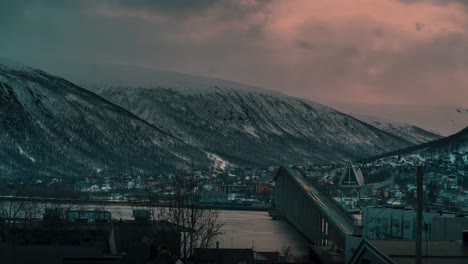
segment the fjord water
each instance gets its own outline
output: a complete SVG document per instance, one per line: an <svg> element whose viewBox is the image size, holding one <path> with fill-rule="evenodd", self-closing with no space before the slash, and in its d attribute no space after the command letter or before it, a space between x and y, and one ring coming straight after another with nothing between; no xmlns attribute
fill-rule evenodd
<svg viewBox="0 0 468 264"><path fill-rule="evenodd" d="M257 251L276 251L280 252L285 248L290 246L293 253L296 257L301 257L306 255L308 251L308 243L289 223L284 220L273 220L269 217L267 212L261 211L247 211L221 210L219 216L219 223L223 224L222 230L223 234L218 240L220 248L253 248ZM113 219L124 219L122 220L132 219L132 206L127 206L111 205L105 207L105 210L110 211ZM94 206L90 206L86 209L98 208Z"/></svg>

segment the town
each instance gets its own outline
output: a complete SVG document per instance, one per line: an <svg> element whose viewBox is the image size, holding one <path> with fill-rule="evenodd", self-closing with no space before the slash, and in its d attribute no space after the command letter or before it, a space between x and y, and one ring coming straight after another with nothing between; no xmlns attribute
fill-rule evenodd
<svg viewBox="0 0 468 264"><path fill-rule="evenodd" d="M273 166L259 169L227 167L203 170L186 171L180 174L158 175L140 175L136 173L108 173L102 171L86 177L73 179L49 177L4 178L1 182L3 214L3 239L12 239L9 234L14 233L18 244L50 244L53 238L37 241L25 240L29 232L50 232L51 222L65 229L74 229L77 235L57 238L64 243L77 243L83 246L82 236L88 236L96 244L87 245L107 254L100 256L119 263L131 263L137 258L141 261L158 255L167 258L177 258L183 247L183 243L190 231L185 224L153 218L151 208L173 206L172 197L181 190L178 186L189 183L191 194L197 194L193 203L202 210L259 210L269 214L272 220L287 221L311 244L313 255L294 258L296 264L308 261L342 263L351 263L353 256L349 254L336 254L348 247L358 248L367 246L368 239L387 241L394 239L414 240L416 231L416 167L421 166L424 170L423 186L425 230L423 238L428 241L455 241L461 238L462 230L468 228L468 180L468 153L454 152L447 156L422 157L416 154L391 156L370 161L340 164L299 164L279 168ZM284 196L284 180L278 181L285 175L291 175L292 179L307 185L306 189L315 189L317 198L326 204L326 210L337 210L338 215L329 219L326 212L321 212L323 240L312 240L312 233L303 221L311 221L306 212L298 219L290 217L299 202L303 206L301 211L314 210L302 203L299 196L295 198L293 203L284 208L284 203L290 199ZM218 259L224 254L256 256L257 263L279 263L293 259L290 251L269 253L232 249L228 254L220 249L211 252L193 248L190 252L190 258L200 261L205 258ZM130 239L124 235L127 230L142 230L144 240L143 247L145 253L135 253L120 242L108 240L109 235L114 239ZM347 239L344 245L331 231L334 221L346 221L354 231L346 235L357 239ZM117 219L106 209L105 205L133 205L134 211L122 221ZM89 210L63 207L60 203L100 204L102 209ZM47 205L33 215L25 204L32 202L47 204L52 200L55 207ZM23 209L15 216L6 213L6 205L19 204ZM126 252L126 258L115 257L118 252ZM298 195L304 190L294 190L294 196ZM31 227L30 231L25 230L26 223ZM118 250L119 244L126 249ZM162 237L167 240L156 241ZM152 249L153 244L160 247ZM156 230L151 225L159 226Z"/></svg>
<svg viewBox="0 0 468 264"><path fill-rule="evenodd" d="M25 196L32 197L74 199L87 201L118 202L144 202L148 197L148 192L157 193L162 201L174 192L174 182L177 177L185 177L190 173L197 181L197 190L202 204L230 207L240 207L269 208L273 206L274 176L277 167L272 166L258 169L229 167L222 169L213 167L206 170L185 171L179 174L157 175L142 175L138 173L122 172L97 172L93 175L69 178L45 177L34 176L21 178L1 178L0 191L4 196L17 197ZM298 164L290 166L300 169L307 178L330 197L337 198L343 206L351 210L358 210L361 205L384 205L389 202L396 206L415 206L415 166L420 165L424 167L424 187L426 192L425 207L432 210L451 211L468 211L468 155L456 152L441 157L421 157L420 155L392 156L375 160L371 162L360 162L344 164ZM364 179L359 189L348 190L338 187L344 171L351 168Z"/></svg>

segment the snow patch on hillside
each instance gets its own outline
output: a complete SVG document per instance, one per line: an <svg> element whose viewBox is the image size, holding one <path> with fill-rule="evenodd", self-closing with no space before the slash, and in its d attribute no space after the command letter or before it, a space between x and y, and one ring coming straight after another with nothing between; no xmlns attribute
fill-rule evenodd
<svg viewBox="0 0 468 264"><path fill-rule="evenodd" d="M233 167L234 165L223 159L217 155L212 153L207 153L208 160L209 159L213 161L213 166L218 169L224 170L229 167Z"/></svg>
<svg viewBox="0 0 468 264"><path fill-rule="evenodd" d="M36 159L30 155L21 148L21 146L17 146L18 148L19 153L27 158L32 162L35 163L36 161Z"/></svg>
<svg viewBox="0 0 468 264"><path fill-rule="evenodd" d="M259 138L259 137L256 133L256 129L253 127L248 125L244 125L243 127L245 132L246 132L251 135L257 138Z"/></svg>

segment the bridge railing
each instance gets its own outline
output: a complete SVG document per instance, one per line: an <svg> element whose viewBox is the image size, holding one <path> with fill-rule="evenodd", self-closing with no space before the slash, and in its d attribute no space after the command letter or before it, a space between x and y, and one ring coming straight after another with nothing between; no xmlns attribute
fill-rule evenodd
<svg viewBox="0 0 468 264"><path fill-rule="evenodd" d="M319 187L312 182L311 182L306 179L306 180L308 183L310 185L316 189L317 189L320 194L325 197L333 203L349 221L347 221L351 224L355 225L355 224L357 220L342 204L338 202L333 198L331 197L326 193Z"/></svg>
<svg viewBox="0 0 468 264"><path fill-rule="evenodd" d="M312 188L317 191L316 192L319 197L319 199L324 201L326 200L331 202L331 205L333 205L336 213L341 216L342 220L346 222L347 225L351 228L355 233L358 229L356 224L358 223L357 219L340 204L337 201L330 197L307 179L302 172L302 171L296 169L296 170L298 172L297 176L295 173L291 173L291 170L290 172L292 177L300 177L303 182L310 188ZM331 221L338 225L343 224L336 221L340 221L337 219L330 219L330 221Z"/></svg>

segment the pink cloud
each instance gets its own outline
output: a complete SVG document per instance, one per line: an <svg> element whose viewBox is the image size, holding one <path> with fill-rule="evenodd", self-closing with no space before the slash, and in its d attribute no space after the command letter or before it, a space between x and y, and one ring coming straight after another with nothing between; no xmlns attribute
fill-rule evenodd
<svg viewBox="0 0 468 264"><path fill-rule="evenodd" d="M278 63L283 63L287 69L286 76L292 76L296 83L287 78L283 85L290 83L297 85L290 89L290 93L299 96L307 96L315 99L388 103L414 103L420 94L424 93L428 96L423 103L461 103L468 100L466 79L458 77L468 73L468 65L455 62L457 56L467 57L464 50L451 50L450 43L436 43L434 39L447 38L454 34L460 37L460 42L466 42L468 21L466 10L457 2L440 6L422 1L411 5L396 1L384 0L380 1L370 0L345 1L339 0L329 0L315 1L299 0L297 1L277 1L271 8L270 22L266 28L267 41L272 44ZM422 62L433 65L428 67L405 59L418 52L423 54L414 55L415 59L423 59L419 56L435 57ZM401 67L405 72L396 72L394 67ZM455 79L451 73L454 69L458 73ZM449 89L440 96L441 88ZM410 65L421 69L409 69ZM393 81L389 79L397 77L398 81ZM418 47L427 51L418 51Z"/></svg>

